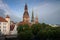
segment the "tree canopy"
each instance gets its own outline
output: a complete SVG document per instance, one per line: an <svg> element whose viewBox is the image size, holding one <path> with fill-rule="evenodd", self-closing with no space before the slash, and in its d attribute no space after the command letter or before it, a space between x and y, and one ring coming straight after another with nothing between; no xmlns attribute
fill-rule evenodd
<svg viewBox="0 0 60 40"><path fill-rule="evenodd" d="M18 32L18 38L21 40L56 40L60 39L60 27L52 27L47 24L43 23L42 24L38 23L39 24L35 24L31 25L31 27L28 25L27 24L18 26L17 30Z"/></svg>

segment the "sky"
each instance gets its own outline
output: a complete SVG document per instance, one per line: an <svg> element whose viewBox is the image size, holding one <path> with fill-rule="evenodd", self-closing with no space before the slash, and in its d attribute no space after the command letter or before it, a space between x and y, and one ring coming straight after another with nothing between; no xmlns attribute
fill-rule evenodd
<svg viewBox="0 0 60 40"><path fill-rule="evenodd" d="M5 15L6 17L7 13L9 16L10 14L11 20L18 22L22 21L24 11L24 7L26 3L28 7L29 17L30 15L30 19L31 21L32 9L34 12L34 17L36 17L36 13L38 15L38 19L40 23L44 23L42 22L49 24L60 24L60 0L0 0L0 16L4 16Z"/></svg>

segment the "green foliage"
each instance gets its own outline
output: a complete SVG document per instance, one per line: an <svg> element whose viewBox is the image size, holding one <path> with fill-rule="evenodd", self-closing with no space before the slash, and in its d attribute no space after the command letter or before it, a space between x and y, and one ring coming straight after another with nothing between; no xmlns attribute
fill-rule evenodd
<svg viewBox="0 0 60 40"><path fill-rule="evenodd" d="M39 24L34 24L31 26L32 32L35 36L39 31L40 29L39 30L40 26Z"/></svg>
<svg viewBox="0 0 60 40"><path fill-rule="evenodd" d="M23 25L21 25L17 27L18 34L19 33L23 31L25 31L29 29L29 25L25 24Z"/></svg>
<svg viewBox="0 0 60 40"><path fill-rule="evenodd" d="M60 27L52 27L47 24L43 23L42 24L38 23L39 24L33 24L31 27L28 25L27 24L18 26L17 30L18 32L18 36L20 40L32 40L33 39L34 40L36 37L36 40L41 40L39 39L44 40L46 40L44 39L49 40L47 39L52 40L58 40L56 39L60 38Z"/></svg>
<svg viewBox="0 0 60 40"><path fill-rule="evenodd" d="M23 31L23 25L21 25L17 27L17 29L18 33Z"/></svg>

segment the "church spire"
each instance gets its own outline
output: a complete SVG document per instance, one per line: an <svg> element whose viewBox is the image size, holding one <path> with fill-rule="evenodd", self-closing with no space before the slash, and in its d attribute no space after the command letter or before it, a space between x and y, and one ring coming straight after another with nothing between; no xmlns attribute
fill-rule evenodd
<svg viewBox="0 0 60 40"><path fill-rule="evenodd" d="M28 8L26 3L25 5L24 11L24 15L28 15L29 16L28 12Z"/></svg>
<svg viewBox="0 0 60 40"><path fill-rule="evenodd" d="M32 15L31 22L34 22L34 13L32 9Z"/></svg>
<svg viewBox="0 0 60 40"><path fill-rule="evenodd" d="M25 10L28 10L27 5L26 3L25 6Z"/></svg>
<svg viewBox="0 0 60 40"><path fill-rule="evenodd" d="M27 4L25 4L24 12L23 17L23 21L25 22L29 22L29 16Z"/></svg>

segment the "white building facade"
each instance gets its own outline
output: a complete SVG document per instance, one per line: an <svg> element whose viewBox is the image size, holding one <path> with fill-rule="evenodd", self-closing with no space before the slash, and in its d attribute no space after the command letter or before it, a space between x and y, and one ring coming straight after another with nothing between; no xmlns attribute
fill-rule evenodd
<svg viewBox="0 0 60 40"><path fill-rule="evenodd" d="M5 19L2 17L0 17L0 32L5 35L9 35L10 31L10 17L7 15Z"/></svg>

